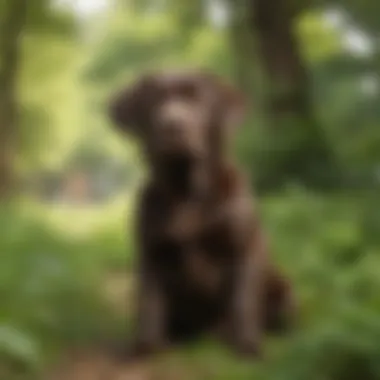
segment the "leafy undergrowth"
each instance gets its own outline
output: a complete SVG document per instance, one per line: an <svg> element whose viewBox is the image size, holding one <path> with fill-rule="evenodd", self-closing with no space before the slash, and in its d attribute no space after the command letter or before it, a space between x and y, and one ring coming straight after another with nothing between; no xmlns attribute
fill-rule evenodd
<svg viewBox="0 0 380 380"><path fill-rule="evenodd" d="M226 379L321 380L380 379L380 298L377 293L380 286L380 215L376 210L379 200L369 196L339 196L321 197L301 192L294 192L262 201L261 212L270 237L275 259L294 282L301 306L299 328L292 336L267 340L265 356L260 363L247 363L239 361L230 353L217 345L204 342L161 358L154 365L154 379ZM0 211L0 249L1 253L0 280L1 305L0 310L0 374L4 368L31 378L61 353L74 346L85 345L120 334L126 327L123 319L102 295L109 284L109 273L123 273L132 261L133 241L128 216L129 206L122 202L102 209L46 209L41 206L20 204ZM120 281L113 281L111 286L116 304L127 305L127 297L118 289L129 285Z"/></svg>
<svg viewBox="0 0 380 380"><path fill-rule="evenodd" d="M19 205L4 207L0 214L0 250L1 254L0 277L0 354L4 361L22 372L38 370L64 347L93 339L98 339L111 333L112 329L118 328L118 320L109 309L108 303L101 297L104 279L107 273L107 267L117 262L121 266L127 266L130 255L121 232L111 224L109 228L100 228L96 225L87 233L83 233L83 220L81 210L72 211L66 215L67 232L62 230L62 219L55 224L51 220L52 215L35 205ZM78 228L78 234L74 234L76 224Z"/></svg>

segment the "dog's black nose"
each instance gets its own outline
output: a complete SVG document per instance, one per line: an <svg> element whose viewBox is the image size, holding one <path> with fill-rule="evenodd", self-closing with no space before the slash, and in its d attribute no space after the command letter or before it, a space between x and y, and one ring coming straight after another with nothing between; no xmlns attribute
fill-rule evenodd
<svg viewBox="0 0 380 380"><path fill-rule="evenodd" d="M184 138L185 133L185 129L183 125L180 121L176 120L168 120L163 124L164 133L168 135L168 137L173 138Z"/></svg>

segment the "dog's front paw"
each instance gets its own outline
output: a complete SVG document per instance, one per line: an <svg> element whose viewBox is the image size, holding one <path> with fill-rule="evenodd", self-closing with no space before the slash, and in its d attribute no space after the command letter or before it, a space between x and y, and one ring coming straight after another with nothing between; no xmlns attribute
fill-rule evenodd
<svg viewBox="0 0 380 380"><path fill-rule="evenodd" d="M238 355L244 358L252 358L257 359L262 357L262 352L261 347L259 344L246 340L248 341L241 341L236 343L235 345L235 349Z"/></svg>
<svg viewBox="0 0 380 380"><path fill-rule="evenodd" d="M258 339L250 339L247 337L235 337L231 342L233 348L238 355L239 356L243 358L257 359L262 358L262 346Z"/></svg>
<svg viewBox="0 0 380 380"><path fill-rule="evenodd" d="M128 363L138 361L149 357L159 352L164 349L164 346L161 344L153 342L144 342L134 341L136 342L127 343L120 345L114 351L114 356L117 361L124 363Z"/></svg>

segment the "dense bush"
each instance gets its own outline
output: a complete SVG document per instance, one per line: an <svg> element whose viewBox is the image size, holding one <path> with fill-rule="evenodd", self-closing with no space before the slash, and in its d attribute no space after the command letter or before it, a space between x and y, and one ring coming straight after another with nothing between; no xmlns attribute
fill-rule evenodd
<svg viewBox="0 0 380 380"><path fill-rule="evenodd" d="M313 379L342 380L362 377L370 380L380 378L378 355L380 351L380 300L378 296L380 256L376 243L378 238L377 227L373 222L377 214L373 206L375 200L367 197L339 196L321 197L294 190L282 195L262 200L261 211L271 241L274 257L294 281L300 301L300 326L293 336L275 339L269 343L265 361L259 365L238 366L231 357L217 348L208 349L207 344L185 350L185 359L178 359L177 364L186 369L189 358L200 362L196 365L191 365L188 371L200 371L200 375L212 372L215 379L239 378L247 379L257 372L264 379ZM0 248L2 256L0 271L1 314L0 335L0 349L7 357L30 366L37 365L66 344L96 338L109 333L115 326L113 313L107 308L101 295L107 270L125 269L131 264L133 239L129 239L125 229L131 230L124 215L127 208L119 205L111 210L93 211L61 210L53 215L40 207L31 206L3 209L0 218ZM74 236L72 222L83 228L81 234Z"/></svg>
<svg viewBox="0 0 380 380"><path fill-rule="evenodd" d="M95 338L112 328L112 316L100 296L102 284L106 268L105 264L114 261L116 257L125 259L125 247L120 238L116 229L112 234L105 229L99 232L94 229L92 233L76 236L70 235L70 231L80 230L81 223L85 223L78 212L65 213L53 223L52 218L45 209L31 205L27 208L23 205L2 208L0 215L0 250L1 254L0 281L1 306L0 311L0 355L4 355L23 366L32 367L39 365L67 343ZM66 227L61 223L65 218Z"/></svg>

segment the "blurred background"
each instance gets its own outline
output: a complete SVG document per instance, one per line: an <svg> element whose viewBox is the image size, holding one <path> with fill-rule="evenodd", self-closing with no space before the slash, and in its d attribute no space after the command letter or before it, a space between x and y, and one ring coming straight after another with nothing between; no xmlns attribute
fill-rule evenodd
<svg viewBox="0 0 380 380"><path fill-rule="evenodd" d="M90 354L99 343L124 334L128 329L127 321L133 307L133 263L134 251L133 216L134 198L145 172L133 140L123 139L111 127L105 113L110 93L150 68L181 66L207 68L235 82L248 95L251 111L237 138L236 156L247 171L260 201L260 210L272 244L275 259L293 281L301 304L299 327L294 336L268 339L264 361L245 365L212 342L200 342L157 361L149 375L141 367L133 379L200 379L321 380L380 379L380 86L380 1L368 0L0 0L0 380L58 379L67 370L66 379L95 379L100 358ZM79 357L78 350L86 353L85 367L64 364L52 370L52 363L73 363L68 358ZM126 371L123 378L132 379Z"/></svg>

